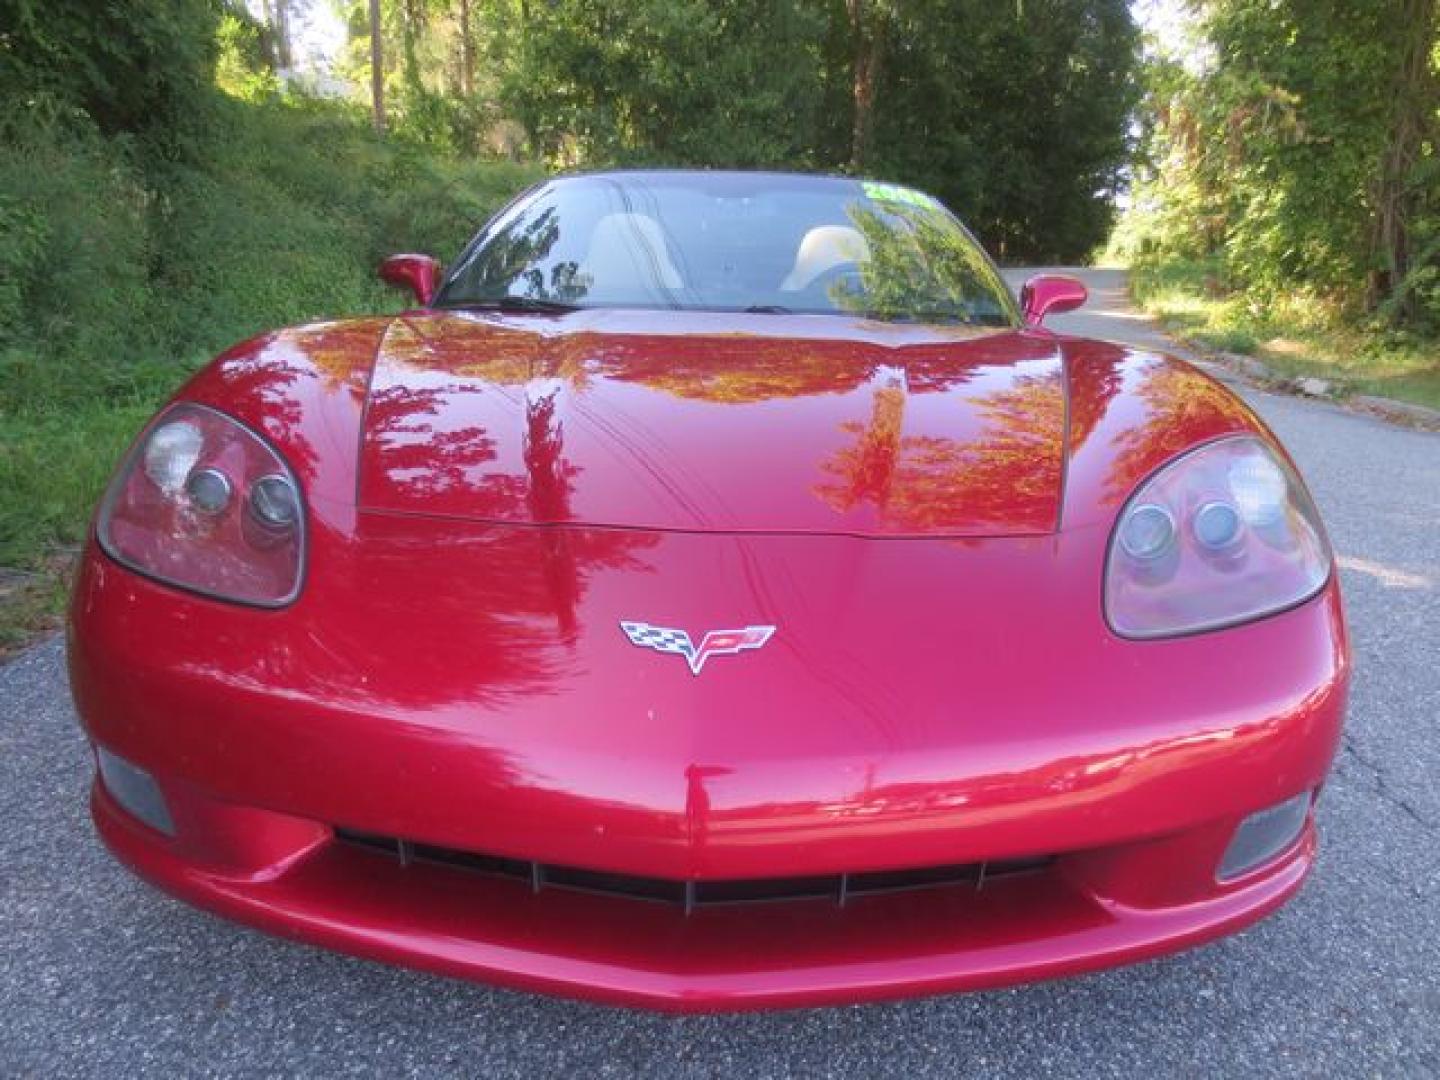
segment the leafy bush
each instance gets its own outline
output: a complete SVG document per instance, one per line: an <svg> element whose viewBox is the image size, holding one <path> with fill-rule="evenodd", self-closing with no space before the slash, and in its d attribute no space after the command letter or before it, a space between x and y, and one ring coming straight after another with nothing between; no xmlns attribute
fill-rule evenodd
<svg viewBox="0 0 1440 1080"><path fill-rule="evenodd" d="M1373 0L1362 5L1341 0L1203 0L1192 5L1200 42L1188 66L1163 57L1147 64L1146 145L1133 205L1112 240L1111 254L1142 260L1220 259L1229 285L1263 306L1303 302L1359 327L1375 321L1424 334L1440 334L1440 7L1431 0Z"/></svg>
<svg viewBox="0 0 1440 1080"><path fill-rule="evenodd" d="M747 0L718 4L705 0L560 0L532 7L525 29L503 58L507 73L503 90L507 104L552 159L590 162L692 164L745 166L798 164L815 154L824 135L826 89L821 50L829 29L826 11L814 3L779 5Z"/></svg>
<svg viewBox="0 0 1440 1080"><path fill-rule="evenodd" d="M245 101L258 102L270 99L279 92L279 84L272 65L273 43L269 29L242 8L227 6L222 11L216 30L216 65L215 80L218 87L232 97Z"/></svg>
<svg viewBox="0 0 1440 1080"><path fill-rule="evenodd" d="M212 99L215 31L222 4L208 0L167 0L95 3L88 0L6 0L0 37L0 100L14 104L47 97L65 102L83 111L104 134L141 133L172 153L201 136L205 111Z"/></svg>
<svg viewBox="0 0 1440 1080"><path fill-rule="evenodd" d="M499 204L540 174L532 167L446 160L401 142L378 140L360 111L339 104L273 99L261 102L213 101L211 134L178 158L128 136L107 137L64 108L0 122L0 565L42 568L40 610L50 610L60 594L49 585L57 550L78 543L104 478L143 418L193 370L222 348L257 331L305 320L396 309L404 298L376 280L375 263L393 250L424 250L449 259ZM0 610L0 649L13 631Z"/></svg>
<svg viewBox="0 0 1440 1080"><path fill-rule="evenodd" d="M164 257L156 282L166 291L167 338L177 349L210 351L263 328L306 320L394 308L401 297L378 282L373 271L382 257L400 250L419 250L451 258L491 213L516 190L539 174L533 168L453 162L403 143L383 142L371 135L362 115L343 106L304 101L257 106L227 105L229 138L200 165L170 169L157 215L157 244Z"/></svg>
<svg viewBox="0 0 1440 1080"><path fill-rule="evenodd" d="M149 192L121 149L82 131L32 128L0 144L0 261L5 285L0 291L0 408L89 394L105 396L115 392L124 369L138 360L154 342L148 332L150 239L147 228Z"/></svg>

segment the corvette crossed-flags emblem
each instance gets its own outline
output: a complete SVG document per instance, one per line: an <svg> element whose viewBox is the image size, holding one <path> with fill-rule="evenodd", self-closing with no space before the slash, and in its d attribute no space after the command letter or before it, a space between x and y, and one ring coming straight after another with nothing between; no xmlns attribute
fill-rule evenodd
<svg viewBox="0 0 1440 1080"><path fill-rule="evenodd" d="M676 654L685 658L693 675L699 675L707 659L713 656L730 655L761 648L775 633L777 627L761 625L729 630L715 630L707 632L697 648L686 631L654 626L645 623L621 621L620 626L632 644L664 653Z"/></svg>

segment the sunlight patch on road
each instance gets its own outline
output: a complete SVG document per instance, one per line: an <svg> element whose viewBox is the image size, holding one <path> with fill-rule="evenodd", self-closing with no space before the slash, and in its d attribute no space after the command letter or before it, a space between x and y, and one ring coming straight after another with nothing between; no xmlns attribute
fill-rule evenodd
<svg viewBox="0 0 1440 1080"><path fill-rule="evenodd" d="M1131 310L1122 311L1109 309L1097 309L1086 312L1083 308L1081 312L1108 319L1115 319L1140 322L1152 322L1151 318L1147 315Z"/></svg>
<svg viewBox="0 0 1440 1080"><path fill-rule="evenodd" d="M1387 588L1394 588L1410 590L1426 590L1434 588L1434 582L1431 578L1356 557L1343 555L1338 558L1339 565L1346 570L1374 578Z"/></svg>

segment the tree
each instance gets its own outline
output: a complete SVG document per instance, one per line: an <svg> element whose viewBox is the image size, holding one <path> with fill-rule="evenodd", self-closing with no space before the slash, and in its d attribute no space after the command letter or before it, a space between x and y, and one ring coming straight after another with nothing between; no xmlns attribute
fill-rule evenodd
<svg viewBox="0 0 1440 1080"><path fill-rule="evenodd" d="M1345 315L1374 313L1415 329L1440 329L1440 95L1435 68L1440 61L1440 7L1435 0L1377 0L1360 6L1345 0L1200 0L1197 31L1204 64L1188 72L1173 65L1152 68L1148 157L1156 164L1140 198L1160 211L1151 243L1187 255L1216 259L1227 281L1262 302L1304 294Z"/></svg>
<svg viewBox="0 0 1440 1080"><path fill-rule="evenodd" d="M1138 37L1125 0L1030 0L1022 10L981 0L805 0L785 5L742 0L553 0L532 10L499 62L504 71L503 102L550 159L567 164L615 162L816 168L877 175L915 184L941 196L1008 257L1078 258L1104 238L1111 219L1111 201L1130 153L1126 124L1139 93L1135 76Z"/></svg>
<svg viewBox="0 0 1440 1080"><path fill-rule="evenodd" d="M370 59L372 114L373 124L377 133L383 134L387 127L384 91L384 50L380 0L368 0L368 21L370 40Z"/></svg>
<svg viewBox="0 0 1440 1080"><path fill-rule="evenodd" d="M864 172L869 155L877 85L881 75L893 12L885 0L845 0L850 34L853 41L852 64L852 95L853 113L849 164L854 172Z"/></svg>
<svg viewBox="0 0 1440 1080"><path fill-rule="evenodd" d="M531 5L521 33L511 37L503 65L502 101L548 157L560 162L662 162L672 164L779 165L815 162L827 119L822 47L831 31L825 8L816 0L780 5L758 0L556 0Z"/></svg>
<svg viewBox="0 0 1440 1080"><path fill-rule="evenodd" d="M1125 0L1027 0L1022 14L1011 4L997 6L987 0L912 0L899 6L875 103L874 138L867 168L914 184L943 198L1001 257L1065 261L1083 258L1109 231L1114 197L1130 154L1128 123L1139 96L1137 73L1138 34Z"/></svg>
<svg viewBox="0 0 1440 1080"><path fill-rule="evenodd" d="M459 0L460 76L460 93L467 99L475 94L475 47L471 5L470 0Z"/></svg>
<svg viewBox="0 0 1440 1080"><path fill-rule="evenodd" d="M1137 33L1125 0L1029 0L1023 7L980 0L672 0L379 0L365 17L360 0L350 0L351 68L357 75L367 62L358 40L369 30L372 98L386 103L388 124L409 139L444 149L481 149L498 119L519 124L530 146L555 165L650 164L814 169L872 175L915 184L942 197L1008 258L1075 259L1103 240L1130 150L1127 125L1136 98Z"/></svg>
<svg viewBox="0 0 1440 1080"><path fill-rule="evenodd" d="M291 17L290 0L269 0L273 7L273 19L272 26L275 44L277 68L286 69L293 67Z"/></svg>
<svg viewBox="0 0 1440 1080"><path fill-rule="evenodd" d="M1373 187L1372 265L1367 302L1372 309L1385 308L1394 322L1415 322L1421 318L1419 298L1413 286L1432 260L1440 264L1440 239L1421 252L1413 241L1424 229L1421 218L1436 185L1425 186L1425 177L1435 178L1434 157L1440 130L1440 99L1434 60L1440 43L1440 4L1435 0L1401 0L1386 141ZM1432 167L1426 168L1427 147Z"/></svg>
<svg viewBox="0 0 1440 1080"><path fill-rule="evenodd" d="M188 141L203 126L204 108L211 96L221 4L205 0L172 0L168 3L89 3L82 0L9 0L0 25L0 100L15 104L46 96L85 111L105 134L135 133L174 145Z"/></svg>

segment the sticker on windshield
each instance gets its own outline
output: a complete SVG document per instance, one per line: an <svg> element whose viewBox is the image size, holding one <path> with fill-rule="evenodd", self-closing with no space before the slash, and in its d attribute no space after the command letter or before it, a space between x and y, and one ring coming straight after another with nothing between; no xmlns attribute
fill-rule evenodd
<svg viewBox="0 0 1440 1080"><path fill-rule="evenodd" d="M907 205L923 209L934 209L937 205L935 199L918 191L895 184L867 181L862 181L862 189L868 198L877 202Z"/></svg>

